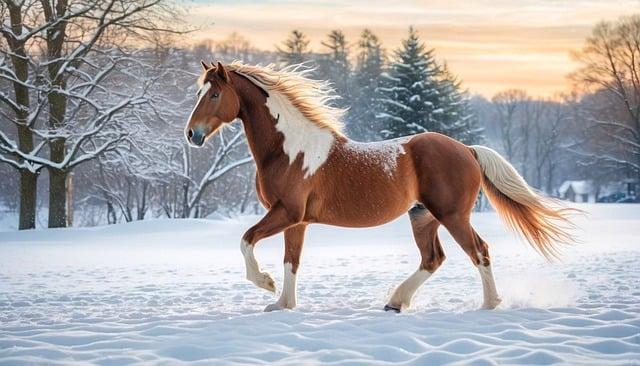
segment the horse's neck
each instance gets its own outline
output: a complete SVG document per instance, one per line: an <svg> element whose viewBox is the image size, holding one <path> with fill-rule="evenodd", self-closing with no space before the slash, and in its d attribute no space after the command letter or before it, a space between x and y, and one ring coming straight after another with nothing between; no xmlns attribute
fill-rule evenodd
<svg viewBox="0 0 640 366"><path fill-rule="evenodd" d="M244 86L239 89L240 102L241 106L239 117L242 121L247 139L249 147L259 170L263 169L266 163L275 159L287 158L282 150L283 136L279 134L275 127L275 122L266 105L266 98L261 90L257 87L242 77L239 82ZM243 84L250 84L249 88Z"/></svg>
<svg viewBox="0 0 640 366"><path fill-rule="evenodd" d="M337 135L331 131L319 127L304 118L299 111L291 106L289 101L274 93L269 100L263 91L243 77L238 91L241 101L240 117L243 121L248 142L259 170L265 169L267 163L277 163L288 164L302 154L302 168L306 176L311 176L327 160L332 149L337 148L336 144L346 143L346 138ZM241 83L251 84L249 87Z"/></svg>

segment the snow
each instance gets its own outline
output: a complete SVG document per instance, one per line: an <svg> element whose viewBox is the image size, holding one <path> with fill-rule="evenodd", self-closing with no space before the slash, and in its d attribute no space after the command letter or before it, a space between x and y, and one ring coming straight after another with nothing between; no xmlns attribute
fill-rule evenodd
<svg viewBox="0 0 640 366"><path fill-rule="evenodd" d="M395 173L397 165L397 160L399 155L405 154L405 152L403 144L407 143L412 136L399 137L399 138L381 141L363 143L350 140L343 147L361 160L380 165L387 175L391 176Z"/></svg>
<svg viewBox="0 0 640 366"><path fill-rule="evenodd" d="M319 225L310 227L298 279L298 308L266 314L261 311L275 297L245 280L243 259L238 247L241 234L259 218L254 216L222 221L192 220L154 220L87 229L63 229L0 233L0 364L122 364L126 363L203 364L402 364L406 365L473 364L545 364L618 365L638 363L640 355L640 205L579 205L591 214L578 220L580 243L565 250L563 263L548 264L503 229L494 213L474 214L474 226L490 244L497 286L504 302L494 311L477 310L483 301L478 272L444 230L440 233L448 261L420 288L410 310L399 315L381 311L394 287L416 270L419 260L406 216L382 227L367 229L344 229ZM263 267L275 275L278 286L282 286L282 235L261 242L255 252Z"/></svg>
<svg viewBox="0 0 640 366"><path fill-rule="evenodd" d="M563 197L570 187L577 194L591 194L595 192L595 188L592 181L580 180L582 181L567 181L563 182L561 186L558 189L559 194Z"/></svg>

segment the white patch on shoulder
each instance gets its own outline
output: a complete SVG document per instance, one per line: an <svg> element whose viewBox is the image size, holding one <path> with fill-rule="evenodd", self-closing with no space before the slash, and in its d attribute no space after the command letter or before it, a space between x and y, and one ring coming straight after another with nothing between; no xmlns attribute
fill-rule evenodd
<svg viewBox="0 0 640 366"><path fill-rule="evenodd" d="M320 127L310 121L284 96L274 91L269 91L269 96L266 104L271 114L277 121L275 128L284 135L283 149L289 158L289 163L292 164L301 152L303 155L303 163L302 168L306 178L312 176L322 164L326 161L331 150L335 139L333 133L326 129Z"/></svg>

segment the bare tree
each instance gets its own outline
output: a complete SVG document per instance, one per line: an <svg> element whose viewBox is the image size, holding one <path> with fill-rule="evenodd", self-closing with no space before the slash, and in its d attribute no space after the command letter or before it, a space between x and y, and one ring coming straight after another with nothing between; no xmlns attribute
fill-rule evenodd
<svg viewBox="0 0 640 366"><path fill-rule="evenodd" d="M593 150L575 147L594 164L599 164L610 173L640 179L640 15L621 17L616 22L602 22L596 25L582 49L574 53L574 57L581 65L580 69L573 74L572 78L578 86L594 93L585 100L582 116L592 136L598 136L585 145Z"/></svg>
<svg viewBox="0 0 640 366"><path fill-rule="evenodd" d="M541 157L538 153L539 143L545 143L537 138L542 138L542 133L547 122L545 119L548 105L547 101L539 99L534 99L527 97L521 101L522 116L519 120L519 136L517 144L520 148L521 153L520 162L520 170L522 175L530 181L537 181L537 187L541 187L540 177L531 173L531 167L535 168L540 162ZM532 160L535 163L531 164Z"/></svg>
<svg viewBox="0 0 640 366"><path fill-rule="evenodd" d="M237 60L242 60L245 62L250 62L252 58L256 53L256 50L248 39L236 32L232 32L225 40L216 43L214 47L216 58L230 62Z"/></svg>
<svg viewBox="0 0 640 366"><path fill-rule="evenodd" d="M518 150L517 141L519 134L519 125L517 113L522 106L522 102L528 99L525 91L512 89L496 94L492 99L496 114L496 121L504 151L508 160L513 161Z"/></svg>
<svg viewBox="0 0 640 366"><path fill-rule="evenodd" d="M121 143L127 134L119 125L124 114L148 102L145 94L154 80L138 78L144 66L139 61L126 46L132 38L142 42L151 34L159 32L174 32L176 9L164 0L73 0L27 0L19 2L4 0L1 11L8 14L11 21L10 27L4 21L0 30L6 42L2 49L3 58L0 62L0 78L14 84L14 95L1 94L0 100L14 112L3 116L17 127L17 141L8 133L0 132L1 160L16 167L25 176L21 209L21 228L31 227L35 213L32 207L35 200L35 180L40 169L45 168L49 171L49 227L66 226L67 174L77 166L92 160ZM109 88L117 79L136 80L127 91L117 87ZM6 57L11 58L11 64L6 62Z"/></svg>
<svg viewBox="0 0 640 366"><path fill-rule="evenodd" d="M231 137L226 137L224 131L218 134L219 141L215 151L213 159L204 173L199 179L194 179L191 155L189 147L185 146L182 152L182 160L180 167L181 176L185 183L183 186L183 204L182 217L197 217L201 215L198 209L198 206L207 188L234 169L243 165L252 163L254 159L245 152L238 158L230 158L233 152L237 152L238 148L245 143L243 130L238 130L231 133Z"/></svg>
<svg viewBox="0 0 640 366"><path fill-rule="evenodd" d="M567 154L562 145L563 132L567 130L567 126L569 115L567 106L559 102L544 101L543 106L539 108L543 113L541 117L533 126L533 143L534 147L532 151L535 158L533 166L535 170L535 186L551 195L553 192L553 185L555 174L563 155Z"/></svg>
<svg viewBox="0 0 640 366"><path fill-rule="evenodd" d="M23 3L15 3L11 1L0 2L0 14L3 21L0 30L4 40L1 44L0 76L10 75L9 79L4 76L2 82L10 83L13 87L13 96L0 90L0 100L8 111L2 110L2 116L9 124L13 124L17 131L17 143L8 130L0 130L0 153L6 153L11 150L16 150L23 154L28 155L39 152L34 149L34 137L31 128L35 121L32 113L30 93L29 72L30 63L27 54L28 44L36 33L25 26L25 20L23 14ZM8 156L0 154L0 160L17 169L20 175L20 202L19 229L25 229L35 228L37 180L42 165L34 163L15 154ZM42 109L38 107L34 116Z"/></svg>

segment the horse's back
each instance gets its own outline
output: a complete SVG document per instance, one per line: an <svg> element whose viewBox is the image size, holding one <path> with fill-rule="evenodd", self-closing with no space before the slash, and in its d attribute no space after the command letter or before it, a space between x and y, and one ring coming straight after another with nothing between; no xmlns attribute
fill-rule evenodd
<svg viewBox="0 0 640 366"><path fill-rule="evenodd" d="M306 219L311 222L320 222L339 226L364 227L383 224L406 212L415 202L422 202L436 214L452 209L472 205L480 185L481 173L471 149L458 141L437 133L423 133L397 139L367 143L345 141L335 148L323 166L312 179L312 188L308 202Z"/></svg>
<svg viewBox="0 0 640 366"><path fill-rule="evenodd" d="M406 147L412 150L415 154L425 156L435 156L446 155L452 157L459 155L461 157L467 154L471 154L470 157L474 159L469 147L459 141L442 134L434 132L426 132L410 136L406 144Z"/></svg>

